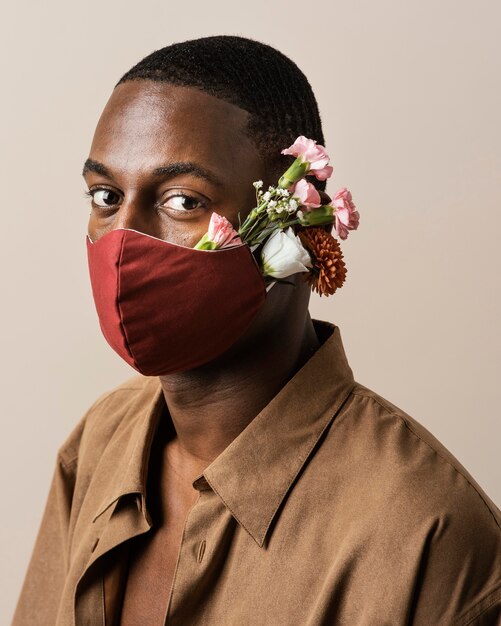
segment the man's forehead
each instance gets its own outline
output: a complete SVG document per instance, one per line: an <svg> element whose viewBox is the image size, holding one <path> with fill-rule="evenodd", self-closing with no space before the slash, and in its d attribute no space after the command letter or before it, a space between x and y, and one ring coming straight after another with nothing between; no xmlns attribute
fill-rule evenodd
<svg viewBox="0 0 501 626"><path fill-rule="evenodd" d="M141 80L123 83L116 87L104 109L96 127L89 157L112 167L124 167L126 163L129 169L150 171L169 164L196 163L208 169L228 173L257 157L255 146L243 130L248 114L242 109L193 88Z"/></svg>
<svg viewBox="0 0 501 626"><path fill-rule="evenodd" d="M229 130L236 129L243 129L250 115L247 111L231 103L196 88L148 80L127 81L117 86L112 93L103 111L101 118L109 123L112 119L118 123L122 121L130 122L134 121L138 124L183 124L187 122L198 127L214 124L222 125Z"/></svg>

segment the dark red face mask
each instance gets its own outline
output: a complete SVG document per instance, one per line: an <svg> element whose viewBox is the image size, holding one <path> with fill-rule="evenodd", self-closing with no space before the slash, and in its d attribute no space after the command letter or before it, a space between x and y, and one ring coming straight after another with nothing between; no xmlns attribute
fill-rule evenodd
<svg viewBox="0 0 501 626"><path fill-rule="evenodd" d="M102 332L109 345L130 365L144 376L157 376L187 370L205 364L223 353L242 336L266 300L267 289L256 260L247 244L215 250L199 250L168 242L134 230L121 228L110 231L94 242L86 235L88 263L93 296Z"/></svg>

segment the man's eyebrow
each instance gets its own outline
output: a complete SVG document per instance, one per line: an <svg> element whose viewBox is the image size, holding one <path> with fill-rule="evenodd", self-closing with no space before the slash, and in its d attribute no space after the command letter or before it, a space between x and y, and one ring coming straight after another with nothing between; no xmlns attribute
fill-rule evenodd
<svg viewBox="0 0 501 626"><path fill-rule="evenodd" d="M224 183L219 177L209 170L194 162L188 161L181 161L172 163L153 169L151 174L155 176L172 177L183 174L190 174L196 177L204 179L216 186L222 187ZM104 164L89 158L84 163L82 174L83 177L88 172L94 172L112 178L111 174Z"/></svg>

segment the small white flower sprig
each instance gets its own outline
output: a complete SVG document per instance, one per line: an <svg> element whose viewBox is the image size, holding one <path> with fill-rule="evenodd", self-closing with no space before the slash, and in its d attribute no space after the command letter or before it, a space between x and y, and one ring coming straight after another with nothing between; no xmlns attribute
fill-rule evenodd
<svg viewBox="0 0 501 626"><path fill-rule="evenodd" d="M328 204L322 204L320 194L306 176L314 176L319 180L327 180L332 174L333 168L329 164L329 156L323 147L313 140L300 135L290 147L283 149L280 153L294 155L296 159L279 179L277 186L270 186L263 192L263 180L253 181L256 192L256 204L242 224L238 213L239 227L237 232L226 218L213 212L208 231L194 247L198 249L211 250L246 243L254 254L261 246L258 262L268 288L276 282L289 282L282 279L298 272L309 272L307 279L313 289L322 295L330 295L343 284L346 272L338 242L323 226L334 223L336 232L342 239L346 239L349 231L357 229L359 224L359 214L352 200L351 193L343 186Z"/></svg>
<svg viewBox="0 0 501 626"><path fill-rule="evenodd" d="M300 205L297 199L285 188L269 186L267 191L262 192L263 180L253 181L256 192L256 206L249 214L243 224L240 224L240 213L239 217L239 227L238 232L241 238L250 246L253 251L271 235L277 229L283 230L299 222L296 214Z"/></svg>

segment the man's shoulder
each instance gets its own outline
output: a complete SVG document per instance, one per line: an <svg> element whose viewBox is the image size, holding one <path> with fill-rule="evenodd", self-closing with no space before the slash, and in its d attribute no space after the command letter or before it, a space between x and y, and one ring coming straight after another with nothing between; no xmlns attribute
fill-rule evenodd
<svg viewBox="0 0 501 626"><path fill-rule="evenodd" d="M156 389L156 379L138 374L127 379L121 383L101 393L84 413L61 445L58 450L58 457L63 464L69 466L76 462L82 454L82 450L89 447L98 448L105 446L122 421L126 419L133 419L135 412L130 410L132 406L139 408L151 399Z"/></svg>
<svg viewBox="0 0 501 626"><path fill-rule="evenodd" d="M341 470L336 466L335 494L334 503L338 511L347 500L351 517L359 527L357 534L382 553L390 547L399 564L411 563L420 571L415 586L416 605L415 616L416 623L439 623L470 624L478 616L498 606L501 583L501 512L470 473L442 442L415 417L368 387L356 383L342 411L334 421L328 439L331 447L325 457L333 458L332 467L341 462ZM437 620L437 615L447 616L447 622ZM454 620L448 616L461 617Z"/></svg>
<svg viewBox="0 0 501 626"><path fill-rule="evenodd" d="M351 455L351 462L358 458L357 470L376 491L371 492L400 505L403 515L425 516L453 516L473 525L482 522L501 534L501 511L455 455L429 430L418 419L375 391L357 382L354 387L339 424L346 432L346 439Z"/></svg>

